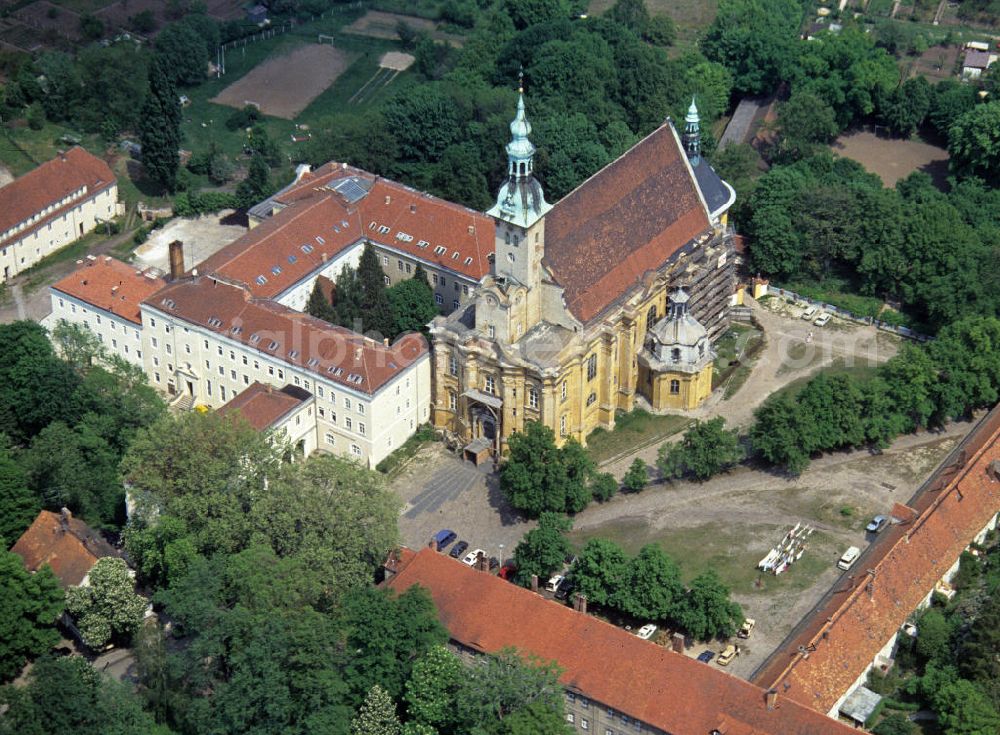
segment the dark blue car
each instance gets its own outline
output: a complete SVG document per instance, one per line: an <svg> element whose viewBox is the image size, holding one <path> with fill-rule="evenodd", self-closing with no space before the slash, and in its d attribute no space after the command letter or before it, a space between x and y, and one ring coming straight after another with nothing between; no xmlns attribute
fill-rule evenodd
<svg viewBox="0 0 1000 735"><path fill-rule="evenodd" d="M455 532L449 529L441 529L434 537L434 541L436 542L437 550L441 551L449 545L456 539L457 535Z"/></svg>
<svg viewBox="0 0 1000 735"><path fill-rule="evenodd" d="M706 663L710 663L716 655L712 650L706 650L700 654L697 658L697 660Z"/></svg>

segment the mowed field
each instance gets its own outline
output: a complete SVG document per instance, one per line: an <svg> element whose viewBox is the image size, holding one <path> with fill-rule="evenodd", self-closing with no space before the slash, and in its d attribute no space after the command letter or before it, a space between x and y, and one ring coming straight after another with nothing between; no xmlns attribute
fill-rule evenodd
<svg viewBox="0 0 1000 735"><path fill-rule="evenodd" d="M886 186L891 187L900 179L904 178L914 171L922 171L929 174L939 188L945 187L948 174L948 152L943 148L932 145L919 139L900 139L879 137L868 131L857 131L839 137L831 147L836 153L859 162L869 171L878 175Z"/></svg>
<svg viewBox="0 0 1000 735"><path fill-rule="evenodd" d="M718 6L718 0L644 0L650 15L669 15L676 23L680 42L692 43L715 18ZM602 14L614 5L615 0L591 0L588 9L588 13L593 16Z"/></svg>
<svg viewBox="0 0 1000 735"><path fill-rule="evenodd" d="M355 57L351 54L329 44L311 44L296 49L285 55L271 58L259 65L210 100L215 103L237 108L250 104L256 105L264 114L291 120L333 83L350 65Z"/></svg>

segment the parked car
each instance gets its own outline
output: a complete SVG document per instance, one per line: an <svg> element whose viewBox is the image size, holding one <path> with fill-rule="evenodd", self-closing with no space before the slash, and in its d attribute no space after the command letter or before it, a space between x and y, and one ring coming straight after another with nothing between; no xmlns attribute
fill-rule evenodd
<svg viewBox="0 0 1000 735"><path fill-rule="evenodd" d="M715 658L716 654L715 651L707 650L698 655L697 660L704 663L709 663Z"/></svg>
<svg viewBox="0 0 1000 735"><path fill-rule="evenodd" d="M823 313L813 321L813 324L818 327L822 327L826 325L831 319L831 315L828 313Z"/></svg>
<svg viewBox="0 0 1000 735"><path fill-rule="evenodd" d="M452 558L459 559L461 555L465 552L469 545L466 541L459 541L453 547L449 554Z"/></svg>
<svg viewBox="0 0 1000 735"><path fill-rule="evenodd" d="M499 560L495 557L490 557L489 562L489 571L494 572L500 567Z"/></svg>
<svg viewBox="0 0 1000 735"><path fill-rule="evenodd" d="M475 565L478 559L480 554L482 554L485 556L484 550L477 548L466 555L463 559L463 563L471 567Z"/></svg>
<svg viewBox="0 0 1000 735"><path fill-rule="evenodd" d="M453 542L457 538L457 534L453 531L449 529L442 529L433 537L438 551L441 551Z"/></svg>
<svg viewBox="0 0 1000 735"><path fill-rule="evenodd" d="M812 306L808 306L805 310L801 315L802 320L812 320L817 313L819 308Z"/></svg>
<svg viewBox="0 0 1000 735"><path fill-rule="evenodd" d="M743 622L737 634L737 637L745 639L749 637L755 626L755 620L747 617Z"/></svg>
<svg viewBox="0 0 1000 735"><path fill-rule="evenodd" d="M657 627L655 624L649 623L644 625L637 631L636 635L643 640L649 640L655 634Z"/></svg>
<svg viewBox="0 0 1000 735"><path fill-rule="evenodd" d="M739 647L731 644L726 646L726 647L716 660L716 663L721 666L728 666L739 654Z"/></svg>
<svg viewBox="0 0 1000 735"><path fill-rule="evenodd" d="M558 586L554 596L558 600L566 600L575 588L575 584L569 579L565 578Z"/></svg>
<svg viewBox="0 0 1000 735"><path fill-rule="evenodd" d="M516 565L508 559L499 570L498 575L500 578L508 581L512 581L516 573Z"/></svg>
<svg viewBox="0 0 1000 735"><path fill-rule="evenodd" d="M560 585L565 579L564 575L556 574L549 579L547 583L545 588L547 591L555 593Z"/></svg>
<svg viewBox="0 0 1000 735"><path fill-rule="evenodd" d="M889 521L888 517L881 515L876 515L869 523L866 527L865 531L872 533L878 533L885 528Z"/></svg>
<svg viewBox="0 0 1000 735"><path fill-rule="evenodd" d="M856 562L860 555L860 548L851 545L845 552L837 563L838 569L847 570Z"/></svg>

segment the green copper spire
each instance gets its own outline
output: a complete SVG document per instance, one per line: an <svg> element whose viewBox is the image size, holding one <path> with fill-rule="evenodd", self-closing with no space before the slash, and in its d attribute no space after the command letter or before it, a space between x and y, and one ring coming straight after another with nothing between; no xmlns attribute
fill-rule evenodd
<svg viewBox="0 0 1000 735"><path fill-rule="evenodd" d="M488 212L491 216L528 228L551 208L545 201L541 186L533 177L533 159L536 149L529 138L532 128L527 118L524 98L523 73L519 74L518 102L515 116L510 125L511 139L506 148L508 163L508 178L499 191L497 202Z"/></svg>
<svg viewBox="0 0 1000 735"><path fill-rule="evenodd" d="M694 167L700 162L700 119L694 96L693 95L685 120L685 124L683 140L688 157Z"/></svg>

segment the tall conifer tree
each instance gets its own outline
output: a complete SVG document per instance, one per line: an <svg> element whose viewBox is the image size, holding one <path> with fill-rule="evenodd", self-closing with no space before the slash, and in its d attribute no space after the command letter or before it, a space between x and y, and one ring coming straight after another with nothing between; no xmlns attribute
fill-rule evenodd
<svg viewBox="0 0 1000 735"><path fill-rule="evenodd" d="M142 160L146 175L169 191L174 190L179 160L181 110L176 89L164 67L165 63L161 57L155 57L149 69L149 88L140 117L140 141L142 148Z"/></svg>

